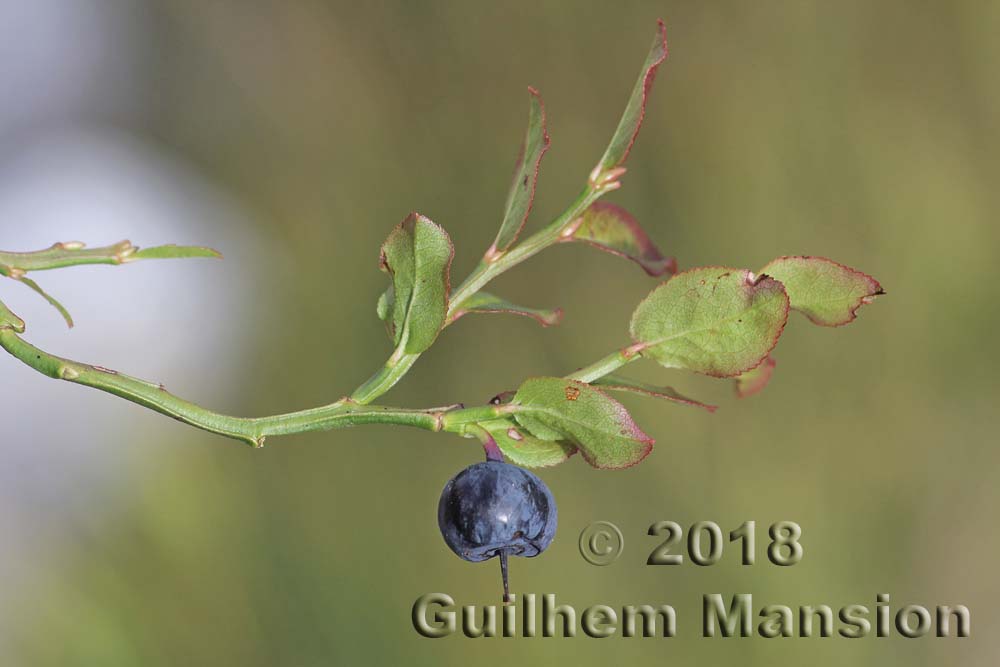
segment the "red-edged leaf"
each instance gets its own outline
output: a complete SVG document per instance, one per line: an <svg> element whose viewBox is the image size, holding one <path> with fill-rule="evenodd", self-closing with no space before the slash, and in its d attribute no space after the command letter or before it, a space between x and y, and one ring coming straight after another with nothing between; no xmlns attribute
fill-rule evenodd
<svg viewBox="0 0 1000 667"><path fill-rule="evenodd" d="M773 349L787 321L789 300L782 283L763 275L757 276L746 270L721 267L703 267L680 273L653 290L634 312L630 328L633 339L643 347L640 354L654 359L667 368L681 368L718 377L733 377L757 366Z"/></svg>
<svg viewBox="0 0 1000 667"><path fill-rule="evenodd" d="M877 280L862 272L822 257L800 256L786 256L774 260L764 267L763 272L782 282L790 298L791 308L803 313L814 323L823 326L841 326L854 320L860 307L871 302L884 291Z"/></svg>
<svg viewBox="0 0 1000 667"><path fill-rule="evenodd" d="M556 325L561 321L563 314L562 309L538 309L516 305L506 300L486 292L479 292L463 302L461 307L453 316L454 321L468 313L507 313L529 317L537 321L544 327Z"/></svg>
<svg viewBox="0 0 1000 667"><path fill-rule="evenodd" d="M753 395L761 391L769 382L773 374L776 363L773 357L769 356L755 368L740 375L734 379L735 389L736 393L739 398L745 398Z"/></svg>
<svg viewBox="0 0 1000 667"><path fill-rule="evenodd" d="M600 390L586 383L563 378L540 377L527 380L518 390L510 407L516 421L534 437L544 440L568 441L577 446L585 460L594 467L617 469L635 465L650 453L654 441L637 426L625 407Z"/></svg>
<svg viewBox="0 0 1000 667"><path fill-rule="evenodd" d="M619 124L604 155L601 159L595 172L599 173L608 171L623 164L627 158L637 136L644 118L646 105L659 65L665 61L668 56L668 50L665 23L659 19L657 33Z"/></svg>
<svg viewBox="0 0 1000 667"><path fill-rule="evenodd" d="M547 132L544 106L540 94L533 88L529 87L530 100L528 126L523 144L516 164L510 189L506 200L504 217L498 234L487 256L506 251L517 239L526 221L531 209L537 183L541 160L550 145L550 138Z"/></svg>
<svg viewBox="0 0 1000 667"><path fill-rule="evenodd" d="M717 406L701 402L687 397L678 392L674 388L667 386L658 386L612 374L608 374L596 380L592 384L607 390L632 392L681 404L704 409L711 413L716 412Z"/></svg>
<svg viewBox="0 0 1000 667"><path fill-rule="evenodd" d="M676 273L676 260L671 257L664 257L633 216L619 206L605 202L596 202L589 207L580 218L572 235L564 237L564 241L582 241L607 252L633 260L650 276L659 276Z"/></svg>

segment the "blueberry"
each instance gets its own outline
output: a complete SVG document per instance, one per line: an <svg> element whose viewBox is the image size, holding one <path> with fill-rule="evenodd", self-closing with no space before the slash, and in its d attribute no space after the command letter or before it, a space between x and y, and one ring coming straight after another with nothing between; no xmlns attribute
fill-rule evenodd
<svg viewBox="0 0 1000 667"><path fill-rule="evenodd" d="M460 558L477 563L500 555L506 601L507 597L507 556L534 557L546 549L554 537L557 525L557 513L555 501L548 487L535 474L516 466L493 459L470 466L459 473L446 484L440 498L438 512L439 527L446 543Z"/></svg>

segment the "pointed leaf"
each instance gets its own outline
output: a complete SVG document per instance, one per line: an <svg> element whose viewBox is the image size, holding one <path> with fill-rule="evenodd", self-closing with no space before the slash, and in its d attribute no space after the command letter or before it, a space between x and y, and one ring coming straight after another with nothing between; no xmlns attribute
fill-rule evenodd
<svg viewBox="0 0 1000 667"><path fill-rule="evenodd" d="M624 468L638 463L652 450L653 440L640 429L623 406L603 392L583 382L553 377L541 377L527 380L519 389L512 404L515 420L536 438L547 439L545 435L559 434L561 440L566 440L576 445L587 462L598 468Z"/></svg>
<svg viewBox="0 0 1000 667"><path fill-rule="evenodd" d="M631 379L613 374L608 374L591 383L591 384L607 390L632 392L704 409L712 413L716 412L717 406L704 403L684 396L671 387L667 386L658 386Z"/></svg>
<svg viewBox="0 0 1000 667"><path fill-rule="evenodd" d="M547 132L544 106L540 94L533 88L529 87L529 108L528 127L515 168L511 186L506 200L504 217L498 234L491 248L490 253L504 252L515 242L523 227L531 210L537 183L541 159L550 145L550 138Z"/></svg>
<svg viewBox="0 0 1000 667"><path fill-rule="evenodd" d="M445 230L422 215L413 212L391 232L381 247L380 268L391 276L392 284L379 300L378 309L380 315L386 323L390 336L397 345L403 344L405 352L412 354L423 352L433 343L444 324L448 305L450 270L454 249L450 238Z"/></svg>
<svg viewBox="0 0 1000 667"><path fill-rule="evenodd" d="M854 320L860 307L873 301L875 297L884 293L878 281L864 273L822 257L798 256L786 256L774 260L761 271L783 283L790 299L791 307L803 313L814 323L823 326L841 326Z"/></svg>
<svg viewBox="0 0 1000 667"><path fill-rule="evenodd" d="M526 467L548 467L560 464L565 461L576 452L576 448L572 443L538 439L509 419L502 419L481 424L493 437L506 459L512 463Z"/></svg>
<svg viewBox="0 0 1000 667"><path fill-rule="evenodd" d="M598 164L596 172L606 172L624 163L635 141L644 118L646 103L652 87L658 66L666 60L668 53L665 24L659 19L657 33L619 124L604 155Z"/></svg>
<svg viewBox="0 0 1000 667"><path fill-rule="evenodd" d="M70 329L74 326L73 320L67 309L53 297L46 292L33 280L25 276L21 276L16 279L24 284L41 296L61 314Z"/></svg>
<svg viewBox="0 0 1000 667"><path fill-rule="evenodd" d="M222 258L221 253L210 248L193 246L180 246L171 244L146 248L142 248L127 256L123 261L128 262L144 259L164 259L187 258Z"/></svg>
<svg viewBox="0 0 1000 667"><path fill-rule="evenodd" d="M676 273L676 259L664 257L633 216L617 205L605 202L596 202L589 207L581 217L573 235L564 238L568 241L582 241L607 252L633 260L641 266L650 277Z"/></svg>
<svg viewBox="0 0 1000 667"><path fill-rule="evenodd" d="M630 328L634 341L645 346L641 353L669 368L682 368L718 377L731 377L755 367L767 356L777 342L787 320L789 301L782 284L764 275L756 277L749 271L719 267L704 267L678 274L652 291L634 312Z"/></svg>
<svg viewBox="0 0 1000 667"><path fill-rule="evenodd" d="M11 330L17 333L24 333L25 329L25 325L24 321L10 310L4 303L0 302L0 330Z"/></svg>
<svg viewBox="0 0 1000 667"><path fill-rule="evenodd" d="M745 398L753 395L761 391L769 382L773 374L776 362L772 357L768 356L760 365L740 375L735 378L735 387L736 393L739 398Z"/></svg>
<svg viewBox="0 0 1000 667"><path fill-rule="evenodd" d="M544 327L555 325L561 321L563 314L562 309L538 309L521 306L514 304L494 295L484 292L479 292L463 302L459 310L455 312L453 319L457 319L468 313L507 313L529 317L535 319Z"/></svg>

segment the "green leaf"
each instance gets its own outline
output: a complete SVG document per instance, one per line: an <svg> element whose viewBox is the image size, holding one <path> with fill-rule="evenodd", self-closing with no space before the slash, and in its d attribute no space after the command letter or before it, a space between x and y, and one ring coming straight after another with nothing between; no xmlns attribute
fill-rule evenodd
<svg viewBox="0 0 1000 667"><path fill-rule="evenodd" d="M145 259L166 259L189 258L222 258L222 254L212 248L193 246L180 246L171 244L140 249L125 257L123 261L128 262Z"/></svg>
<svg viewBox="0 0 1000 667"><path fill-rule="evenodd" d="M773 374L776 363L772 356L767 356L757 367L739 375L735 379L735 387L736 393L739 398L745 398L753 395L761 391L769 382Z"/></svg>
<svg viewBox="0 0 1000 667"><path fill-rule="evenodd" d="M761 271L783 283L790 299L791 308L804 314L814 323L823 326L840 326L853 321L859 308L872 302L875 297L884 293L878 281L864 273L822 257L798 256L786 256L773 260Z"/></svg>
<svg viewBox="0 0 1000 667"><path fill-rule="evenodd" d="M619 166L625 162L639 132L644 116L647 102L659 65L666 60L668 53L665 24L659 19L657 33L619 124L595 172L597 174L608 171Z"/></svg>
<svg viewBox="0 0 1000 667"><path fill-rule="evenodd" d="M394 301L394 288L390 285L384 293L379 296L376 306L376 312L379 318L388 325L391 321L391 311ZM393 337L391 330L390 337Z"/></svg>
<svg viewBox="0 0 1000 667"><path fill-rule="evenodd" d="M686 397L671 387L653 385L614 374L608 374L590 383L607 390L631 392L690 406L704 409L712 413L716 412L717 406L708 404Z"/></svg>
<svg viewBox="0 0 1000 667"><path fill-rule="evenodd" d="M41 296L61 314L70 329L74 326L73 320L67 309L53 297L46 292L33 280L25 276L22 276L16 279L27 286Z"/></svg>
<svg viewBox="0 0 1000 667"><path fill-rule="evenodd" d="M659 276L676 273L676 259L664 257L633 216L617 205L605 202L596 202L585 211L572 235L563 239L567 241L582 241L607 252L635 261L651 276Z"/></svg>
<svg viewBox="0 0 1000 667"><path fill-rule="evenodd" d="M586 461L594 467L616 469L635 465L650 453L654 441L637 426L625 408L606 394L586 383L563 378L541 377L527 380L518 390L511 405L515 420L532 435L541 439L552 439L553 434L576 445Z"/></svg>
<svg viewBox="0 0 1000 667"><path fill-rule="evenodd" d="M17 333L24 333L25 329L25 325L24 321L10 310L4 303L0 302L0 330L11 330Z"/></svg>
<svg viewBox="0 0 1000 667"><path fill-rule="evenodd" d="M633 313L630 329L634 340L645 348L640 352L669 368L681 368L719 377L732 377L756 367L775 346L787 320L789 300L781 283L763 275L756 277L746 270L717 267L704 267L680 273L653 290Z"/></svg>
<svg viewBox="0 0 1000 667"><path fill-rule="evenodd" d="M446 231L421 214L411 213L389 235L381 247L380 268L392 278L392 285L380 298L378 308L380 316L386 323L389 334L397 346L402 345L407 354L419 354L431 346L445 322L450 288L450 266L455 250Z"/></svg>
<svg viewBox="0 0 1000 667"><path fill-rule="evenodd" d="M511 185L506 201L504 217L498 234L488 254L505 252L517 239L531 210L537 183L541 159L550 145L550 138L547 132L544 107L540 94L533 88L529 87L529 106L528 127L515 168Z"/></svg>
<svg viewBox="0 0 1000 667"><path fill-rule="evenodd" d="M455 320L469 313L507 313L529 317L536 320L544 327L555 325L561 321L563 314L562 309L537 309L517 305L489 293L480 291L464 301L459 309L452 315Z"/></svg>
<svg viewBox="0 0 1000 667"><path fill-rule="evenodd" d="M569 443L550 440L543 440L533 436L509 419L503 419L483 423L481 424L492 436L507 460L515 464L526 467L548 467L557 465L565 461L576 452L576 447Z"/></svg>

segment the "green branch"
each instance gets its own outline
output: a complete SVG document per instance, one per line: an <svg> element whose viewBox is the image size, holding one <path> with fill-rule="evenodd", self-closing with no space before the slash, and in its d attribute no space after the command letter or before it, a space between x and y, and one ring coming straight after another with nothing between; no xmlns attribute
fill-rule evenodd
<svg viewBox="0 0 1000 667"><path fill-rule="evenodd" d="M57 243L44 250L29 252L10 252L0 251L0 274L16 278L30 271L48 270L83 265L117 265L143 259L166 259L196 257L221 258L221 254L214 250L202 247L167 245L141 249L126 240L109 246L89 248L79 242L69 242Z"/></svg>
<svg viewBox="0 0 1000 667"><path fill-rule="evenodd" d="M221 254L210 248L191 246L166 245L140 249L127 240L109 246L90 248L79 242L56 243L45 250L28 252L10 252L0 251L0 275L20 282L36 292L58 311L71 329L74 325L73 320L67 309L33 280L27 277L27 272L47 270L83 265L116 265L144 259L165 259L198 257L211 258L221 258Z"/></svg>
<svg viewBox="0 0 1000 667"><path fill-rule="evenodd" d="M169 393L162 385L131 377L103 367L89 365L51 355L26 342L9 326L5 327L0 319L0 347L32 368L49 377L91 387L120 397L205 431L242 441L256 447L262 446L266 437L340 428L364 424L386 424L410 426L432 431L445 431L464 434L470 424L496 418L510 409L494 406L417 410L361 405L347 398L321 407L284 414L253 418L234 417L209 410Z"/></svg>
<svg viewBox="0 0 1000 667"><path fill-rule="evenodd" d="M503 221L496 239L471 274L449 296L450 270L454 247L443 228L414 213L395 229L382 247L381 266L394 280L379 302L379 312L397 346L383 367L349 396L322 407L269 417L243 418L219 414L168 393L164 387L105 369L50 355L19 338L25 323L0 302L0 346L27 365L48 376L105 391L201 429L260 446L265 437L371 423L408 425L435 431L449 431L498 445L481 423L507 420L521 409L517 401L512 404L425 410L408 410L368 405L393 387L409 370L442 330L454 322L490 281L550 246L573 238L584 223L585 212L603 195L619 188L625 161L641 125L646 99L655 69L667 56L662 22L622 119L601 161L590 173L585 188L563 213L538 232L517 243L532 206L541 158L549 144L541 96L531 88L528 129L507 199ZM68 311L25 274L29 272L92 264L118 265L138 260L195 257L222 257L212 249L169 245L143 249L124 241L109 246L90 248L79 242L59 243L37 252L0 252L0 275L25 283L54 305L72 326ZM599 224L600 234L589 228L582 240L640 262L663 259L628 214L619 213ZM632 360L639 349L625 348L576 373L574 379L600 378ZM521 443L527 438L509 421L505 437ZM565 387L568 402L576 402L580 389L572 383ZM652 275L662 275L661 267L643 266ZM565 381L550 377L560 386Z"/></svg>
<svg viewBox="0 0 1000 667"><path fill-rule="evenodd" d="M24 331L24 322L0 302L0 346L29 366L49 377L91 387L117 396L200 429L260 447L266 437L374 423L412 426L433 431L448 431L472 437L477 434L478 423L512 412L514 407L487 406L476 408L458 408L445 411L411 410L368 405L392 388L410 369L420 356L397 348L380 370L348 397L325 406L286 414L255 418L236 417L214 412L169 393L162 385L127 376L111 370L54 356L31 345L16 335ZM218 253L209 249L174 246L163 246L141 250L126 240L114 245L89 249L80 243L58 243L43 251L20 253L0 252L0 274L34 286L25 276L26 272L89 264L117 265L145 258L218 257ZM449 304L445 326L452 323L465 302L496 277L559 241L565 230L595 201L610 190L592 182L568 209L547 226L510 250L502 253L490 252L455 292ZM38 289L53 305L57 303Z"/></svg>
<svg viewBox="0 0 1000 667"><path fill-rule="evenodd" d="M617 188L616 184L590 182L570 207L549 224L508 251L501 253L488 253L474 270L459 286L450 297L445 324L445 328L454 322L468 300L495 278L547 248L560 242L564 234L588 207L608 192ZM350 395L351 400L364 404L370 403L388 391L402 379L419 358L420 354L405 353L400 346L378 371Z"/></svg>
<svg viewBox="0 0 1000 667"><path fill-rule="evenodd" d="M568 375L567 378L587 383L591 383L599 379L640 358L641 352L645 345L637 344L616 351L599 360Z"/></svg>
<svg viewBox="0 0 1000 667"><path fill-rule="evenodd" d="M854 320L858 309L885 292L873 277L844 265L816 256L781 256L757 272L739 268L703 267L676 274L676 260L663 255L638 223L624 208L597 200L619 188L625 162L640 129L655 71L667 56L665 30L662 21L619 124L601 160L590 173L585 187L567 209L542 229L518 241L532 207L540 162L550 143L540 94L530 88L529 124L510 187L499 233L474 270L452 291L451 271L455 245L443 227L414 212L393 229L381 247L380 267L392 280L378 301L377 312L396 348L381 368L349 396L316 408L257 418L234 417L211 411L167 392L164 386L45 353L20 338L26 324L0 301L0 347L43 375L107 392L200 429L261 447L266 437L368 424L404 425L479 439L491 460L506 457L519 465L542 466L561 463L577 450L595 468L621 468L636 464L648 454L654 441L637 426L625 408L604 391L628 391L711 410L715 407L684 397L669 387L660 387L613 375L618 369L644 356L664 367L735 379L740 396L758 392L770 378L775 362L770 355L793 309L820 326L840 326ZM567 241L578 241L636 262L649 276L670 278L653 289L632 314L629 330L632 343L565 377L532 377L513 392L503 392L486 405L468 408L461 405L418 410L370 405L400 381L444 329L468 312L506 312L535 317L545 326L556 319L481 291L490 281L549 247ZM89 249L79 242L59 243L38 252L0 252L0 275L23 283L54 305L72 326L68 312L28 276L29 272L92 264L118 265L138 260L221 256L209 248L168 245L142 249L125 242Z"/></svg>

